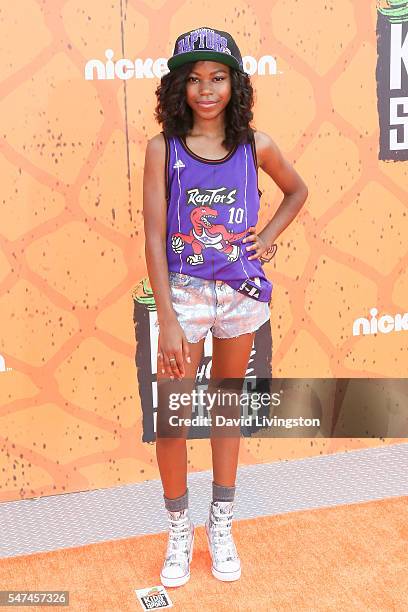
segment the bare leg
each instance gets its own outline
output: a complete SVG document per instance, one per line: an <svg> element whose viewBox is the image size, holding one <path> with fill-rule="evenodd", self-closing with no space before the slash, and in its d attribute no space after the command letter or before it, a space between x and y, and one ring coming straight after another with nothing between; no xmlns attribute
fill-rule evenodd
<svg viewBox="0 0 408 612"><path fill-rule="evenodd" d="M187 486L187 450L186 437L181 436L177 438L156 436L156 454L160 475L162 482L164 494L167 498L172 499L182 496L186 492ZM185 362L185 379L191 379L191 392L194 387L194 382L199 364L203 353L204 339L196 343L189 343L191 363ZM167 377L158 372L157 377L158 382ZM183 387L183 392L188 392L187 388ZM188 418L188 413L182 415ZM160 410L160 404L157 409Z"/></svg>
<svg viewBox="0 0 408 612"><path fill-rule="evenodd" d="M244 378L253 344L255 332L229 339L221 339L213 336L213 353L211 378ZM216 484L230 487L235 486L240 440L240 429L238 426L236 438L230 435L220 436L211 436L212 457L213 465L213 479ZM234 416L239 416L241 410L237 410Z"/></svg>

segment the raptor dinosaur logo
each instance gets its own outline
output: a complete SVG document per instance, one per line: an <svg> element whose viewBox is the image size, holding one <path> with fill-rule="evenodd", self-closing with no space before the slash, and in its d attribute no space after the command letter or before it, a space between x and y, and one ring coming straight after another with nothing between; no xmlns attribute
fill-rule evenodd
<svg viewBox="0 0 408 612"><path fill-rule="evenodd" d="M194 207L190 214L190 219L192 224L192 228L188 234L178 233L172 234L171 243L172 248L175 253L180 254L184 249L186 244L190 244L194 253L186 258L187 263L193 265L199 265L204 263L203 251L208 248L213 248L225 254L229 262L234 262L238 260L240 253L239 246L233 243L247 234L247 230L237 233L230 231L222 224L218 224L214 222L218 215L218 211L206 206Z"/></svg>

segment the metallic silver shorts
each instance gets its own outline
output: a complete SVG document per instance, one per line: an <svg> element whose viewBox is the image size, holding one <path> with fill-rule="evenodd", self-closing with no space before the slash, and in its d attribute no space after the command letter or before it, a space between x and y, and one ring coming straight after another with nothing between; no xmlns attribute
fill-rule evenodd
<svg viewBox="0 0 408 612"><path fill-rule="evenodd" d="M216 338L231 338L255 331L270 319L270 308L268 302L259 302L238 292L223 281L217 280L208 280L174 272L169 272L169 282L173 306L180 324L189 343L195 343L206 337L209 329Z"/></svg>

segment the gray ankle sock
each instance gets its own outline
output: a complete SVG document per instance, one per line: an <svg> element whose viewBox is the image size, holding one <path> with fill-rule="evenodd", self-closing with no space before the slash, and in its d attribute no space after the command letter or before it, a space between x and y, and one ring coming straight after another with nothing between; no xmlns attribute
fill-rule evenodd
<svg viewBox="0 0 408 612"><path fill-rule="evenodd" d="M175 498L167 498L164 494L163 496L165 504L166 509L173 512L178 511L184 510L184 509L188 508L188 487L185 492L182 496Z"/></svg>
<svg viewBox="0 0 408 612"><path fill-rule="evenodd" d="M225 501L229 502L234 501L235 490L235 486L231 487L223 486L216 484L213 480L212 484L213 492L213 501Z"/></svg>

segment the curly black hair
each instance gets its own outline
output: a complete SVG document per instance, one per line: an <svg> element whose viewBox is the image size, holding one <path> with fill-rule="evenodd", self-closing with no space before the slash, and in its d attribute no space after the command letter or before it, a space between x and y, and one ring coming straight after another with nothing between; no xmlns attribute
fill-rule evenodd
<svg viewBox="0 0 408 612"><path fill-rule="evenodd" d="M155 111L155 118L162 127L166 136L186 136L188 132L193 126L193 113L186 101L185 89L189 75L195 62L189 62L166 74L162 77L159 85L156 90L157 104ZM234 68L230 68L231 86L231 98L226 108L225 138L222 144L225 148L230 149L235 145L250 141L254 131L250 123L253 118L252 108L254 101L254 94L249 75L240 72Z"/></svg>

